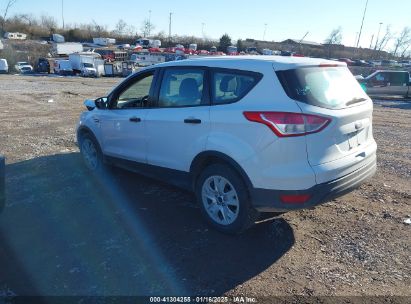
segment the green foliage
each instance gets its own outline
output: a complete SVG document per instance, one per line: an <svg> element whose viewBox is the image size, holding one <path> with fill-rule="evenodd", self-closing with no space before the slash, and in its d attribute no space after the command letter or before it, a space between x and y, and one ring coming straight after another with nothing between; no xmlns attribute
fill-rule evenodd
<svg viewBox="0 0 411 304"><path fill-rule="evenodd" d="M239 40L238 38L237 43L238 52L244 51L244 45L242 40L240 38Z"/></svg>
<svg viewBox="0 0 411 304"><path fill-rule="evenodd" d="M231 38L228 34L224 34L220 39L219 46L219 50L225 52L227 51L227 47L232 45Z"/></svg>

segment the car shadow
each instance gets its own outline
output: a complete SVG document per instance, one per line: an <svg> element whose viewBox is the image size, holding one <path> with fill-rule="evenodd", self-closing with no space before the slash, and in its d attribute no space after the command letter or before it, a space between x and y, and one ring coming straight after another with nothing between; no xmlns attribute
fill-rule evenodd
<svg viewBox="0 0 411 304"><path fill-rule="evenodd" d="M17 295L100 295L220 295L253 278L275 264L294 244L293 230L288 223L281 218L255 227L238 236L225 235L208 228L204 222L191 194L153 180L118 169L112 169L98 177L90 174L85 168L78 153L71 153L48 156L6 165L6 207L0 217L0 290L7 289Z"/></svg>
<svg viewBox="0 0 411 304"><path fill-rule="evenodd" d="M411 99L391 99L387 98L385 99L379 98L377 99L373 99L374 103L375 104L383 108L388 108L404 110L410 110L411 108Z"/></svg>

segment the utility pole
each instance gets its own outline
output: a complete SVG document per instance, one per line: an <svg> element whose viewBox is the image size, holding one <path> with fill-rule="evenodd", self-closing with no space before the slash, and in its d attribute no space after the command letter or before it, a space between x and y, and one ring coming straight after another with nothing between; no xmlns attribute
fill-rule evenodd
<svg viewBox="0 0 411 304"><path fill-rule="evenodd" d="M366 0L366 3L364 11L361 25L359 33L358 38L356 45L357 49L358 48L360 39L361 37L362 30L365 17L367 9L368 4L368 0Z"/></svg>
<svg viewBox="0 0 411 304"><path fill-rule="evenodd" d="M202 36L204 40L205 35L204 34L204 30L205 24L203 21L202 26Z"/></svg>
<svg viewBox="0 0 411 304"><path fill-rule="evenodd" d="M377 48L378 42L379 42L379 38L381 27L383 23L381 21L379 24L379 28L377 36L375 45L374 50L378 49Z"/></svg>
<svg viewBox="0 0 411 304"><path fill-rule="evenodd" d="M171 11L169 14L169 43L171 43L171 33L172 17L173 13Z"/></svg>
<svg viewBox="0 0 411 304"><path fill-rule="evenodd" d="M64 0L61 1L61 7L62 21L63 31L65 27L64 16Z"/></svg>
<svg viewBox="0 0 411 304"><path fill-rule="evenodd" d="M267 23L264 24L264 28L263 39L261 40L265 41L266 30L267 28Z"/></svg>
<svg viewBox="0 0 411 304"><path fill-rule="evenodd" d="M369 50L370 48L371 50L373 41L374 37L374 33L371 37L371 40Z"/></svg>
<svg viewBox="0 0 411 304"><path fill-rule="evenodd" d="M151 12L153 11L149 10L149 14L148 27L148 37L150 37L151 33Z"/></svg>

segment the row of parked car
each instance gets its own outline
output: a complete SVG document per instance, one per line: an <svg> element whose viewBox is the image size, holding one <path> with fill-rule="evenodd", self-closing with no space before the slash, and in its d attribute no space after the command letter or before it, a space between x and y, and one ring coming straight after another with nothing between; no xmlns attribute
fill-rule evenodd
<svg viewBox="0 0 411 304"><path fill-rule="evenodd" d="M363 60L359 59L353 60L349 58L342 58L338 59L333 59L341 62L345 62L348 66L356 66L373 67L377 66L390 67L411 67L411 60L404 60L400 61L392 60Z"/></svg>

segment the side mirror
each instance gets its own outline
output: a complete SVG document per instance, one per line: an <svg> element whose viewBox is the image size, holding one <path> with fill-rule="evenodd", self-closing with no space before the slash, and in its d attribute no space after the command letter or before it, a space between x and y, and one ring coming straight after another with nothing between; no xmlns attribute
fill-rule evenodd
<svg viewBox="0 0 411 304"><path fill-rule="evenodd" d="M107 107L107 97L102 97L95 100L95 106L99 109L106 109Z"/></svg>
<svg viewBox="0 0 411 304"><path fill-rule="evenodd" d="M86 99L84 102L84 104L89 111L91 111L96 108L101 109L105 109L107 106L107 99L106 97L102 97L95 100L90 99Z"/></svg>
<svg viewBox="0 0 411 304"><path fill-rule="evenodd" d="M84 102L84 104L89 111L93 110L96 106L95 100L87 99Z"/></svg>

